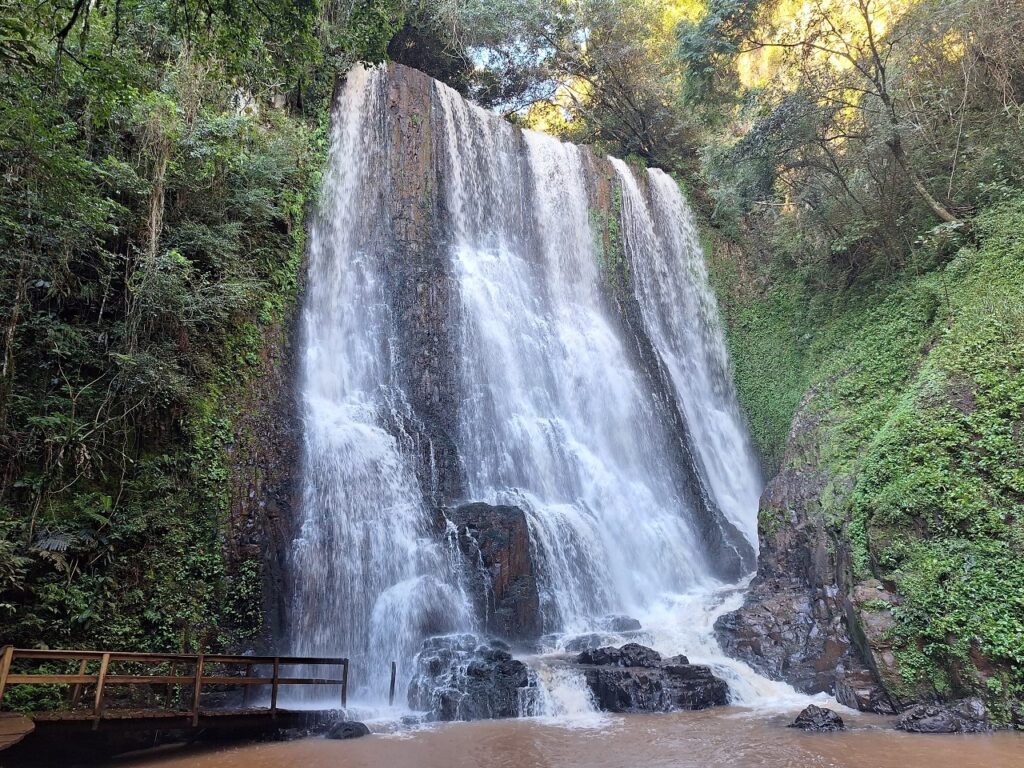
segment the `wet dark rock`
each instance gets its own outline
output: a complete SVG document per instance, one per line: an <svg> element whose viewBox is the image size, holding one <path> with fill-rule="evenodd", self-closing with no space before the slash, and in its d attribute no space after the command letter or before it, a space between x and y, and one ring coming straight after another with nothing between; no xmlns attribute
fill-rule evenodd
<svg viewBox="0 0 1024 768"><path fill-rule="evenodd" d="M386 197L387 222L388 266L386 290L393 300L397 370L412 411L390 427L395 436L412 443L406 446L416 458L416 473L424 496L431 504L444 504L462 496L464 481L454 438L458 428L458 369L452 316L455 287L438 190L442 188L437 175L439 166L433 151L433 85L429 77L414 69L393 64L389 71L386 97L387 167L380 170L391 180Z"/></svg>
<svg viewBox="0 0 1024 768"><path fill-rule="evenodd" d="M690 665L689 659L685 655L679 654L663 660L663 664L669 666Z"/></svg>
<svg viewBox="0 0 1024 768"><path fill-rule="evenodd" d="M584 670L585 679L599 709L610 712L664 712L682 709L697 710L728 703L728 686L724 681L714 676L708 667L695 665L673 665L662 667L641 667L591 666Z"/></svg>
<svg viewBox="0 0 1024 768"><path fill-rule="evenodd" d="M896 599L876 584L859 584L854 581L848 544L833 537L820 504L826 493L843 494L852 492L851 478L830 476L820 465L815 447L820 444L821 418L810 405L815 393L811 389L794 417L780 471L768 484L760 501L758 570L739 609L718 618L713 629L723 650L769 678L786 681L804 693L829 692L847 706L893 715L901 704L886 691L882 678L892 678L896 659L887 646L887 611L864 611L864 606L876 606Z"/></svg>
<svg viewBox="0 0 1024 768"><path fill-rule="evenodd" d="M417 671L409 687L408 700L410 708L423 711L427 720L436 721L472 720L516 717L532 713L539 692L525 664L512 658L505 644L498 642L487 643L471 633L431 638L425 641L416 661Z"/></svg>
<svg viewBox="0 0 1024 768"><path fill-rule="evenodd" d="M605 646L611 646L626 640L643 644L653 642L653 637L650 633L643 630L636 631L626 631L614 633L610 632L597 632L576 636L565 642L563 648L566 653L578 653L582 651L595 649Z"/></svg>
<svg viewBox="0 0 1024 768"><path fill-rule="evenodd" d="M476 606L476 616L485 617L485 628L490 633L516 640L536 639L542 631L542 622L536 572L531 556L529 532L524 512L519 507L473 503L442 511L445 518L453 526L458 548L465 558L465 579Z"/></svg>
<svg viewBox="0 0 1024 768"><path fill-rule="evenodd" d="M660 654L652 649L635 643L629 643L619 648L607 647L585 650L577 656L576 662L581 664L606 666L610 665L624 667L651 667L658 666L662 660Z"/></svg>
<svg viewBox="0 0 1024 768"><path fill-rule="evenodd" d="M578 653L582 651L595 649L607 645L612 641L611 636L601 633L589 633L574 637L565 643L564 650L568 653Z"/></svg>
<svg viewBox="0 0 1024 768"><path fill-rule="evenodd" d="M832 710L814 705L810 705L804 709L788 727L795 728L811 732L829 732L845 730L845 726L840 716Z"/></svg>
<svg viewBox="0 0 1024 768"><path fill-rule="evenodd" d="M984 704L977 697L946 704L920 704L910 708L897 719L896 728L909 732L922 733L977 733L991 730Z"/></svg>
<svg viewBox="0 0 1024 768"><path fill-rule="evenodd" d="M834 691L835 698L842 704L848 707L862 711L884 714L897 714L897 711L885 690L879 683L875 675L864 669L857 671L848 671L841 667L836 672Z"/></svg>
<svg viewBox="0 0 1024 768"><path fill-rule="evenodd" d="M679 655L664 660L652 649L633 643L617 648L606 647L582 652L576 659L599 709L611 712L664 712L682 709L693 710L726 704L728 700L728 685L722 680L714 676L709 667L689 664L687 657Z"/></svg>
<svg viewBox="0 0 1024 768"><path fill-rule="evenodd" d="M365 736L370 734L370 730L364 723L356 721L342 721L332 726L325 735L326 738L340 740L351 739Z"/></svg>

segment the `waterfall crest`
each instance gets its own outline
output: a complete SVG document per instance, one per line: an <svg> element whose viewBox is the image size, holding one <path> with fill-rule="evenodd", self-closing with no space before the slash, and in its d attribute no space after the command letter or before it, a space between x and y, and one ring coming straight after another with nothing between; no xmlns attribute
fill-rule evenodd
<svg viewBox="0 0 1024 768"><path fill-rule="evenodd" d="M408 70L355 68L338 95L321 204L310 231L308 284L302 312L303 518L292 551L293 596L289 639L295 652L352 657L354 682L371 698L384 695L387 664L396 659L404 682L418 645L426 636L481 628L465 589L444 508L471 500L516 507L525 512L545 633L591 632L609 614L664 617L673 596L708 591L752 569L760 478L729 379L728 358L691 214L675 183L659 170L636 174L626 164L509 124L466 102L451 89ZM602 236L602 221L620 237ZM420 87L416 108L406 101Z"/></svg>

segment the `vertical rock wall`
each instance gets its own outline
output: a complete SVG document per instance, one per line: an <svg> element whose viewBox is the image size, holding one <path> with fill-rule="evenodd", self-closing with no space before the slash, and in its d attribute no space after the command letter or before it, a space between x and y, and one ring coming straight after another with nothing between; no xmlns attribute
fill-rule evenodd
<svg viewBox="0 0 1024 768"><path fill-rule="evenodd" d="M437 163L434 153L432 80L419 71L395 64L388 79L387 106L389 178L391 182L387 203L393 229L390 233L393 246L388 265L399 330L396 353L413 411L403 428L415 439L419 461L418 474L425 496L434 504L446 503L461 496L463 484L455 447L456 364L452 348L454 289L445 237L443 202L437 193L439 185Z"/></svg>
<svg viewBox="0 0 1024 768"><path fill-rule="evenodd" d="M794 419L783 460L783 470L770 481L761 498L759 521L760 548L757 574L740 609L719 618L714 628L721 647L730 655L743 660L765 676L786 681L804 693L830 692L849 707L884 713L895 713L900 707L879 682L880 674L854 602L858 593L851 585L849 554L842 542L837 543L825 528L821 508L823 494L835 492L829 485L835 482L819 464L816 454L820 425L807 406L814 393L807 393ZM886 596L879 583L875 595L860 595L864 600ZM882 632L871 634L880 640Z"/></svg>

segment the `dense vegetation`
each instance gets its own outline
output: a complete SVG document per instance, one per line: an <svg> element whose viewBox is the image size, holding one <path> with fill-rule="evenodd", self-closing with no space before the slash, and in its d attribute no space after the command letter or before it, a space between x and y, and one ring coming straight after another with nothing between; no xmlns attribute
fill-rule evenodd
<svg viewBox="0 0 1024 768"><path fill-rule="evenodd" d="M710 195L703 202L713 266L731 341L739 393L769 469L779 464L793 413L802 403L820 426L813 455L830 480L821 504L832 540L852 552L854 581L877 578L896 592L899 604L871 606L893 616L886 641L895 649L896 665L881 670L891 690L904 697L955 696L980 690L1006 718L1008 703L1024 695L1024 628L1020 564L1024 541L1024 252L1021 247L1024 62L1006 30L1024 30L1024 8L1017 3L927 2L813 3L798 21L786 15L786 4L721 1L696 23L681 29L681 52L693 74L687 82L689 102L713 123L712 109L731 104L727 121L704 142L702 175Z"/></svg>
<svg viewBox="0 0 1024 768"><path fill-rule="evenodd" d="M891 637L899 659L888 684L912 696L983 690L997 706L1024 695L1024 571L1024 252L1019 234L1024 224L1024 7L1019 0L441 0L431 4L385 0L234 0L121 0L114 4L68 0L0 9L0 243L0 344L0 618L8 641L170 649L233 645L254 637L262 621L251 609L260 584L254 563L228 563L223 552L226 462L251 378L267 345L279 344L299 280L305 207L317 182L332 82L353 60L392 57L422 69L518 121L674 172L687 189L701 219L733 352L737 387L768 471L778 468L794 413L803 402L825 424L816 453L835 490L825 506L833 540L851 546L855 579L879 578L899 594Z"/></svg>
<svg viewBox="0 0 1024 768"><path fill-rule="evenodd" d="M4 642L164 650L220 647L245 641L261 630L258 563L225 561L222 536L227 506L227 451L236 437L235 418L264 345L280 341L280 325L295 297L304 243L303 216L322 162L332 78L356 59L379 59L398 22L398 11L370 3L342 9L313 3L125 0L116 3L75 2L4 5L0 17L0 166L0 296L0 624Z"/></svg>

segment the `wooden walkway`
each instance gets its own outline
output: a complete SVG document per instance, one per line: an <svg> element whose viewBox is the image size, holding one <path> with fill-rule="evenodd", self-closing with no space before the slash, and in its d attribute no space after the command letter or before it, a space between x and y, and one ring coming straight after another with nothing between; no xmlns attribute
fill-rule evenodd
<svg viewBox="0 0 1024 768"><path fill-rule="evenodd" d="M277 707L281 686L335 686L340 707L347 706L348 658L166 654L122 652L18 649L5 645L0 652L0 710L4 708L4 693L16 685L45 685L64 686L67 704L59 710L27 713L24 717L0 711L0 750L12 745L35 728L41 733L96 731L101 730L164 730L247 727L263 724L288 728L327 715L330 711L287 710ZM237 695L241 688L241 707L202 707L203 694ZM269 706L249 706L253 686L269 687ZM297 668L334 670L334 676L295 677L284 674ZM146 687L141 697L135 687ZM75 671L53 672L55 668Z"/></svg>
<svg viewBox="0 0 1024 768"><path fill-rule="evenodd" d="M21 741L26 736L33 731L34 727L33 721L21 714L0 712L0 751Z"/></svg>

